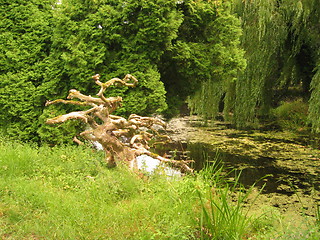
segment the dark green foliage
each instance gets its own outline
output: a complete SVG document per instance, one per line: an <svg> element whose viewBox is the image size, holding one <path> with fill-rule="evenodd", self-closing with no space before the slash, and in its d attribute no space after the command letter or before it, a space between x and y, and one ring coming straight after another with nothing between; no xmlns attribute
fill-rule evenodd
<svg viewBox="0 0 320 240"><path fill-rule="evenodd" d="M310 90L311 94L309 102L309 119L312 125L313 131L319 133L320 131L320 117L319 119L320 113L320 50L319 52L320 46L320 16L319 3L315 0L310 2L311 7L310 8L308 18L305 22L307 26L308 32L308 41L310 48L312 52L312 59L316 66L311 73L309 73L312 77L310 84Z"/></svg>
<svg viewBox="0 0 320 240"><path fill-rule="evenodd" d="M313 78L311 84L312 93L311 94L309 110L309 119L312 125L313 130L318 133L320 132L320 117L319 119L320 113L320 62L319 65Z"/></svg>
<svg viewBox="0 0 320 240"><path fill-rule="evenodd" d="M234 121L238 127L245 127L253 123L255 118L259 113L256 108L259 103L266 113L269 106L267 106L268 97L271 97L270 93L270 89L274 83L273 79L275 72L278 72L277 59L280 48L286 38L285 23L279 14L274 14L276 7L276 1L256 1L249 3L250 2L241 3L242 9L238 10L240 16L243 20L242 24L244 32L242 39L242 45L246 51L247 67L244 73L239 76L237 81L236 88L235 111Z"/></svg>
<svg viewBox="0 0 320 240"><path fill-rule="evenodd" d="M42 3L31 1L22 4L18 1L9 1L1 6L1 21L0 50L0 76L1 112L0 116L1 126L7 134L26 140L39 140L39 134L42 141L64 142L66 138L57 140L57 136L66 135L67 132L73 133L75 129L67 127L63 133L57 135L56 131L44 125L44 121L50 111L57 111L63 113L72 110L69 106L53 107L47 111L43 112L44 104L47 99L65 98L70 89L76 89L86 94L97 94L98 88L90 77L99 72L102 76L102 82L114 77L124 77L128 72L139 79L139 86L134 90L126 88L110 90L110 96L121 95L124 99L123 106L118 113L125 115L132 113L143 114L149 114L166 110L165 90L157 66L160 57L176 35L183 16L177 11L175 1L170 0L148 1L95 1L65 0L60 4L51 4L49 0Z"/></svg>
<svg viewBox="0 0 320 240"><path fill-rule="evenodd" d="M212 44L209 51L205 52L211 61L209 66L211 66L210 76L202 84L201 88L191 100L194 110L208 118L215 117L219 111L219 106L222 100L225 102L224 110L227 114L226 117L233 107L230 103L229 98L232 94L233 85L239 71L240 73L245 67L246 63L242 53L244 53L239 46L240 42L239 40L241 33L238 19L237 19L228 12L227 11L219 13L219 18L215 21L210 32L213 33ZM205 103L200 108L197 106L199 102ZM225 101L223 99L225 95Z"/></svg>
<svg viewBox="0 0 320 240"><path fill-rule="evenodd" d="M190 1L158 0L154 1L84 0L63 0L61 5L49 0L29 1L3 0L0 7L0 127L8 135L25 140L65 142L67 138L63 138L68 132L72 135L79 126L72 122L61 134L56 135L60 127L55 129L45 125L44 120L52 112L64 113L75 110L69 106L53 106L44 112L44 102L49 99L65 98L70 89L77 89L86 94L96 95L98 89L91 79L92 74L100 73L104 82L114 77L122 78L128 73L137 77L140 83L136 89L120 88L113 88L108 92L109 96L123 96L123 107L118 110L117 114L126 115L133 113L144 115L155 113L162 113L169 107L165 114L171 116L179 112L181 106L188 100L191 110L208 118L212 118L222 111L226 120L231 120L240 128L250 126L261 116L266 117L270 116L270 109L277 107L290 93L290 87L298 88L304 102L309 101L309 119L315 132L320 132L319 109L319 61L320 37L319 28L320 17L317 0L291 1L263 0L249 1Z"/></svg>
<svg viewBox="0 0 320 240"><path fill-rule="evenodd" d="M207 117L215 116L218 111L219 100L225 92L229 85L236 76L238 71L243 69L245 65L243 57L243 52L239 47L239 38L241 34L240 24L238 19L230 13L228 5L218 1L213 2L207 1L184 1L179 6L184 15L184 20L179 29L178 37L171 48L164 54L163 59L160 66L162 77L167 89L169 98L176 98L185 99L191 95L189 105L194 112L201 114Z"/></svg>
<svg viewBox="0 0 320 240"><path fill-rule="evenodd" d="M284 102L278 107L273 111L276 117L276 119L278 123L282 129L286 129L294 131L306 131L308 127L308 104L302 101L304 100L300 99L299 99L291 102Z"/></svg>
<svg viewBox="0 0 320 240"><path fill-rule="evenodd" d="M50 1L45 0L39 1L22 1L15 0L11 1L2 1L0 7L0 107L0 127L9 135L25 140L39 140L35 132L39 125L37 118L41 112L42 98L37 93L37 88L41 83L44 77L45 66L43 62L48 55L49 51L51 30L50 22L51 18L51 8Z"/></svg>
<svg viewBox="0 0 320 240"><path fill-rule="evenodd" d="M126 96L123 111L128 114L135 110L130 108L130 101L135 101L138 115L162 111L166 108L163 85L159 80L160 76L155 65L164 50L174 36L177 28L176 19L180 16L175 10L174 1L158 1L154 2L146 1L128 1L124 3L120 1L64 1L59 12L56 13L56 22L51 57L55 61L50 68L55 69L49 77L50 81L55 77L59 86L63 86L67 89L73 88L95 94L94 84L90 80L90 76L99 72L106 81L115 76L121 78L128 73L136 76L140 84L135 91L124 89L109 92L111 96L116 95ZM147 99L141 99L141 105L137 100L142 96Z"/></svg>
<svg viewBox="0 0 320 240"><path fill-rule="evenodd" d="M201 72L210 74L206 76L206 81L201 81L200 88L190 102L193 109L206 117L212 117L223 111L225 119L230 120L239 128L252 127L261 117L265 119L272 116L270 109L279 106L280 101L286 101L290 96L293 88L298 90L300 96L303 100L302 105L309 101L310 105L309 112L309 118L315 131L319 131L319 95L319 75L316 70L319 62L319 47L320 43L318 2L315 0L295 1L259 0L251 1L234 0L224 2L224 8L220 12L209 31L214 36L218 36L213 40L211 45L204 48L207 55L200 61L205 66L212 66L210 70ZM235 17L228 12L228 2L232 3L231 8L241 22L242 34L240 46L238 41L240 34ZM241 71L244 66L243 56L240 47L244 49L247 66L245 71ZM209 61L205 61L209 56L215 56ZM207 36L198 32L197 36ZM186 54L179 54L185 58ZM195 69L202 69L198 65Z"/></svg>
<svg viewBox="0 0 320 240"><path fill-rule="evenodd" d="M183 1L180 5L181 10L185 16L180 28L177 40L173 45L164 55L160 66L162 78L166 85L169 97L175 99L183 99L190 95L189 105L194 112L210 118L215 117L219 112L223 112L225 120L231 120L239 128L252 127L261 118L266 119L272 116L270 110L278 106L280 102L297 96L290 96L293 88L298 90L298 96L303 99L302 105L309 101L309 119L315 131L320 132L319 109L319 76L317 72L319 60L319 23L320 17L317 0L294 1L260 0L250 1L234 0L232 1L199 1L195 2ZM244 71L245 64L244 57L247 63ZM242 37L240 25L243 33Z"/></svg>
<svg viewBox="0 0 320 240"><path fill-rule="evenodd" d="M81 1L65 0L59 9L55 13L55 25L52 39L53 41L48 63L48 74L42 86L44 91L48 91L48 98L57 98L56 94L63 99L69 89L76 89L86 94L96 94L98 90L90 76L100 72L103 82L115 77L123 78L127 73L133 74L139 81L139 85L134 89L122 88L110 88L108 96L123 96L123 107L118 110L116 114L127 115L132 113L143 114L159 113L167 108L164 85L160 80L160 75L156 65L165 49L170 46L171 40L176 37L177 30L182 17L175 7L175 1L162 0L156 1L129 1L125 2L119 1ZM41 131L41 136L50 139L50 135L45 136L48 131ZM43 125L43 129L48 128Z"/></svg>
<svg viewBox="0 0 320 240"><path fill-rule="evenodd" d="M128 73L133 75L140 81L136 89L120 88L110 88L109 96L123 96L123 107L118 110L117 114L126 115L133 113L141 114L162 113L167 107L166 90L171 113L177 112L178 107L186 100L187 96L196 94L193 98L194 103L203 98L207 99L204 106L193 105L193 110L211 116L216 113L218 107L212 107L228 88L234 88L232 82L237 72L244 67L243 53L238 47L240 34L239 21L231 15L229 7L221 2L160 0L154 1L146 1L70 0L64 0L61 5L44 0L41 4L32 1L22 4L12 1L2 5L2 14L1 55L1 96L2 110L0 115L1 125L7 134L26 140L39 140L53 143L66 142L68 133L73 134L78 126L73 123L63 128L62 134L58 132L62 127L52 128L45 125L44 120L54 112L64 113L75 110L69 106L53 106L44 111L44 102L49 99L65 98L70 89L76 89L86 94L95 95L98 90L90 76L100 72L103 82L117 76L121 78ZM212 95L210 91L216 84L219 90L216 94Z"/></svg>

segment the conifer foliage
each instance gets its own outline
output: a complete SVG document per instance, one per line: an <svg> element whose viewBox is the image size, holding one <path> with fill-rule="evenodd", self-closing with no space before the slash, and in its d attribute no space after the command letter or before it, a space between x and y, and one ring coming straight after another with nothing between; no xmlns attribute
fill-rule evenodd
<svg viewBox="0 0 320 240"><path fill-rule="evenodd" d="M156 64L165 48L176 35L180 14L176 11L174 1L161 0L155 1L110 1L102 0L98 1L88 0L64 0L54 13L54 24L51 52L47 62L50 70L43 84L43 88L54 93L58 93L58 97L65 97L59 93L67 92L72 87L84 92L92 91L91 81L88 77L99 71L107 79L120 77L130 72L139 79L139 84L135 89L130 91L126 88L110 90L110 95L118 95L124 97L123 107L116 113L127 116L133 112L139 114L148 114L161 112L167 108L164 85L160 80L160 76ZM78 128L80 126L70 126L76 123L68 123L58 131L54 128L42 125L38 131L42 139L46 141L50 139L64 139L60 134L74 134L75 130L71 131L70 128ZM72 110L68 107L52 106L42 114L41 119L45 119Z"/></svg>
<svg viewBox="0 0 320 240"><path fill-rule="evenodd" d="M37 88L42 84L46 69L45 60L49 54L51 43L51 20L52 18L50 1L46 0L29 1L15 0L2 0L0 6L0 125L5 131L9 135L25 140L38 140L36 132L39 125L38 118L41 113L41 100L43 97L37 93Z"/></svg>

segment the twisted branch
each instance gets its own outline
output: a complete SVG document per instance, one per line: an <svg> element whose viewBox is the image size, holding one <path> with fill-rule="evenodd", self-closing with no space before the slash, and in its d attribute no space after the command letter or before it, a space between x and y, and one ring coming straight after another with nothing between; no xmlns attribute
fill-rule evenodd
<svg viewBox="0 0 320 240"><path fill-rule="evenodd" d="M67 100L59 99L52 101L47 101L46 106L59 103L83 106L90 106L91 108L87 110L73 112L58 116L47 120L46 124L53 124L62 123L72 119L78 119L89 125L91 129L81 132L78 136L90 141L96 141L100 143L105 151L106 159L109 165L115 165L117 161L127 161L133 168L136 156L145 154L157 159L165 163L170 164L181 169L185 172L192 172L192 169L187 166L187 162L168 159L160 156L149 151L149 141L153 138L160 135L155 129L156 125L166 128L166 123L159 118L149 117L143 117L135 114L131 114L128 119L110 114L121 106L122 98L118 96L106 98L104 94L108 87L115 85L135 87L139 81L133 76L128 74L122 79L114 78L104 83L100 81L100 75L97 74L92 77L96 84L100 86L100 90L97 94L98 97L87 96L74 89L70 90ZM74 141L79 144L84 144L75 136ZM169 140L168 136L161 136Z"/></svg>

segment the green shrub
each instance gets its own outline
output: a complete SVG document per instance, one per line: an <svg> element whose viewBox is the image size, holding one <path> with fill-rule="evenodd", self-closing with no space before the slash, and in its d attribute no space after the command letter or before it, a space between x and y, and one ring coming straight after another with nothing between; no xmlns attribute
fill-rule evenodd
<svg viewBox="0 0 320 240"><path fill-rule="evenodd" d="M274 110L274 113L281 128L291 130L299 131L306 130L308 126L308 118L307 120L308 112L308 104L300 99L290 102L282 102L282 104Z"/></svg>

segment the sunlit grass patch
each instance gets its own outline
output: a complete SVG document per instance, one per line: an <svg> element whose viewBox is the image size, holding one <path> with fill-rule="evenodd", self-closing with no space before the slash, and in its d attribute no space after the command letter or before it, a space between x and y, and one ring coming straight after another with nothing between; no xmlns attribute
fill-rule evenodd
<svg viewBox="0 0 320 240"><path fill-rule="evenodd" d="M142 179L136 174L121 166L113 169L106 168L101 156L97 153L82 148L69 146L56 148L38 147L18 143L0 142L0 171L2 178L0 185L0 223L1 227L0 236L4 238L18 239L29 238L62 239L148 239L155 237L159 238L186 239L192 235L194 220L192 209L194 199L183 188L179 188L179 184L188 185L188 181L174 182L169 183L166 177L158 176L148 179Z"/></svg>
<svg viewBox="0 0 320 240"><path fill-rule="evenodd" d="M273 230L278 220L249 217L247 208L243 208L250 190L239 187L237 180L229 182L219 168L207 168L197 174L173 179L163 175L149 175L144 178L121 165L111 169L107 168L100 153L80 147L72 146L49 148L11 142L0 141L0 237L4 239L135 239L248 239L262 239L267 236L292 236L290 231L280 233ZM309 228L304 236L316 236L318 228Z"/></svg>

